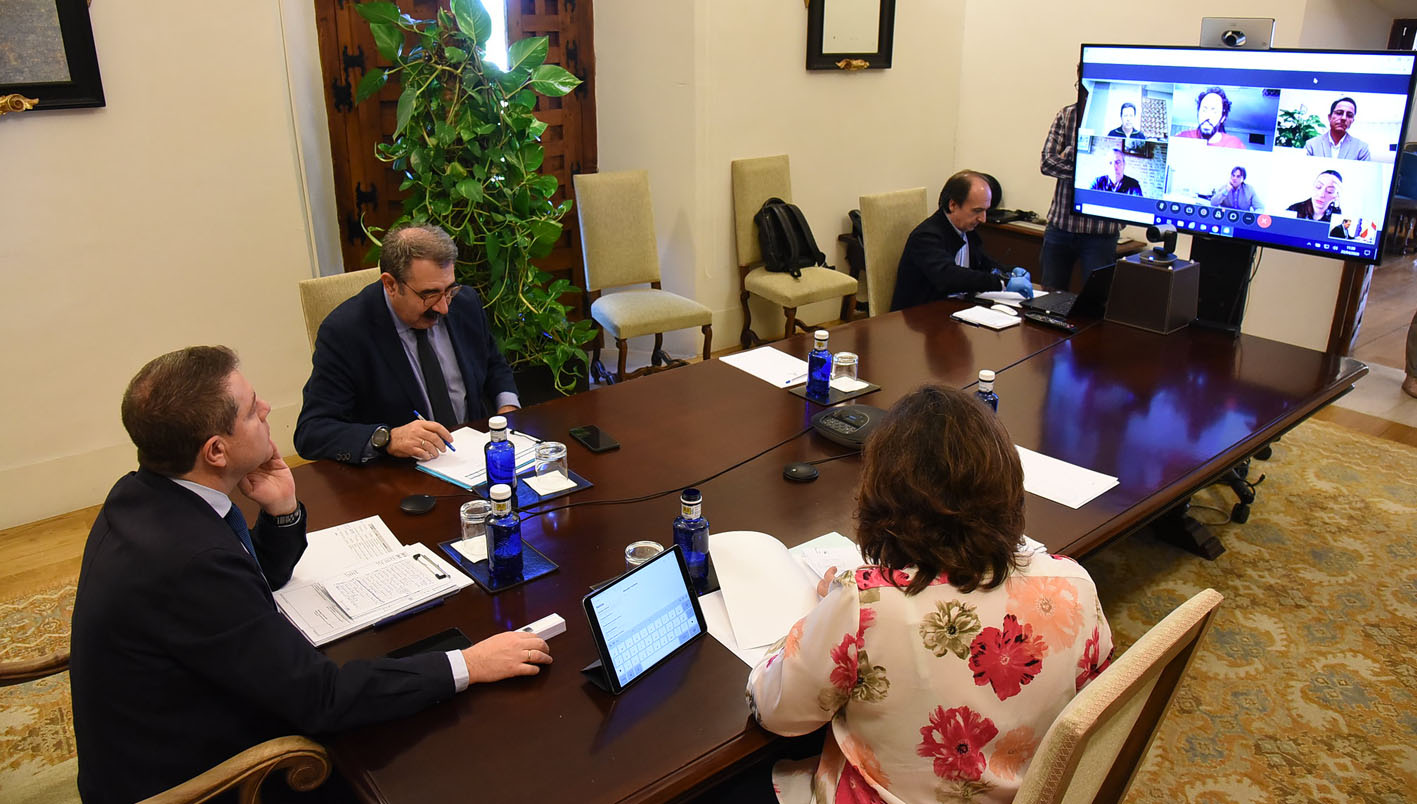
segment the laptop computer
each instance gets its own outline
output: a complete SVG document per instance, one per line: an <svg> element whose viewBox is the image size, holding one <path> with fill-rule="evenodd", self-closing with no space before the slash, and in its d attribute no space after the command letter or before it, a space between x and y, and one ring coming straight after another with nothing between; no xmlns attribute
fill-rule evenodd
<svg viewBox="0 0 1417 804"><path fill-rule="evenodd" d="M582 670L594 684L615 695L707 632L707 626L691 583L682 553L676 545L584 597L583 604L600 659Z"/></svg>
<svg viewBox="0 0 1417 804"><path fill-rule="evenodd" d="M1034 310L1058 318L1067 318L1075 315L1093 318L1103 317L1115 270L1115 265L1107 265L1090 272L1080 293L1076 294L1066 291L1053 291L1044 296L1022 301L1021 306L1026 309Z"/></svg>

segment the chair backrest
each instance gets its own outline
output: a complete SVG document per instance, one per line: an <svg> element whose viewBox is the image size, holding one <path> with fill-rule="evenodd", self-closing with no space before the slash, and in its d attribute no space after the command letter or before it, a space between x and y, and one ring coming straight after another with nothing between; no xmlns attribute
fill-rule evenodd
<svg viewBox="0 0 1417 804"><path fill-rule="evenodd" d="M1014 804L1051 804L1055 802L1118 802L1122 799L1163 718L1223 595L1212 589L1205 589L1184 603L1147 632L1084 689L1062 711L1042 739L1023 780Z"/></svg>
<svg viewBox="0 0 1417 804"><path fill-rule="evenodd" d="M310 347L313 352L319 328L325 318L333 309L379 277L381 271L378 267L304 280L299 283L299 291Z"/></svg>
<svg viewBox="0 0 1417 804"><path fill-rule="evenodd" d="M792 203L789 160L786 154L775 156L732 160L731 169L737 261L740 268L753 266L763 261L754 217L764 202L773 196Z"/></svg>
<svg viewBox="0 0 1417 804"><path fill-rule="evenodd" d="M863 196L859 198L869 310L871 317L888 312L896 283L899 261L909 235L929 214L925 187Z"/></svg>
<svg viewBox="0 0 1417 804"><path fill-rule="evenodd" d="M660 272L648 174L645 170L573 175L587 290L592 291L628 285L660 281Z"/></svg>

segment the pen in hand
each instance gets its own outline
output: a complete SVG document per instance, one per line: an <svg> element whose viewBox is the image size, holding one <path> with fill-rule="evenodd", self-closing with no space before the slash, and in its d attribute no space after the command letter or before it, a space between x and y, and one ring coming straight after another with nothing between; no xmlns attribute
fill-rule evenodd
<svg viewBox="0 0 1417 804"><path fill-rule="evenodd" d="M443 442L450 451L456 452L454 445L450 442L444 439ZM413 412L417 419L423 421L427 421L424 416L415 409Z"/></svg>

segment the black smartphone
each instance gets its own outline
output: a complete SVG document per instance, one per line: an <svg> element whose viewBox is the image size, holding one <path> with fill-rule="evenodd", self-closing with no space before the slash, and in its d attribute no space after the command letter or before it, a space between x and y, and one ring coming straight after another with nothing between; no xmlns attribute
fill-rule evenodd
<svg viewBox="0 0 1417 804"><path fill-rule="evenodd" d="M571 437L594 453L608 452L620 448L620 443L596 425L584 425L570 428L569 433Z"/></svg>
<svg viewBox="0 0 1417 804"><path fill-rule="evenodd" d="M454 627L395 650L386 655L390 658L402 658L428 652L445 652L453 650L461 650L472 646L472 641L459 629Z"/></svg>

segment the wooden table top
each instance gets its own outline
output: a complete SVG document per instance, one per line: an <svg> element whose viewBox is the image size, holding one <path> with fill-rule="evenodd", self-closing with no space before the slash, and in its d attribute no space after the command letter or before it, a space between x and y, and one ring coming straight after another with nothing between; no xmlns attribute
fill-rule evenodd
<svg viewBox="0 0 1417 804"><path fill-rule="evenodd" d="M527 519L523 537L561 566L556 573L494 596L470 586L441 606L378 631L366 631L326 647L336 661L376 656L455 625L475 641L557 612L569 628L550 642L555 663L536 677L478 686L416 716L339 735L331 744L336 760L363 797L373 801L663 801L747 760L774 738L752 723L743 693L749 668L710 637L700 640L615 698L586 682L578 670L597 658L580 602L590 585L622 572L624 545L643 538L670 544L677 494L638 504L581 506ZM983 367L998 371L999 414L1018 445L1119 477L1121 484L1077 511L1028 494L1027 533L1057 551L1079 556L1135 529L1349 388L1367 369L1360 363L1262 339L1187 328L1167 337L1100 321L1071 336L1028 323L1000 332L966 326L947 318L962 302L939 302L832 329L830 348L860 354L860 375L883 389L856 401L884 408L925 381L966 387ZM616 500L698 483L714 530L764 530L791 546L835 529L850 536L859 457L821 464L819 480L803 485L782 478L784 463L839 455L844 449L804 431L817 407L715 359L518 411L508 416L513 427L549 440L567 441L569 466L596 485L568 501ZM435 545L458 535L457 507L471 496L408 465L381 464L359 467L318 461L294 470L314 530L378 513L403 542ZM570 426L595 423L622 442L619 451L594 455L566 437ZM431 514L415 517L400 513L396 503L411 492L445 495ZM805 334L774 345L803 357L812 345ZM700 480L778 443L769 453L706 483Z"/></svg>

